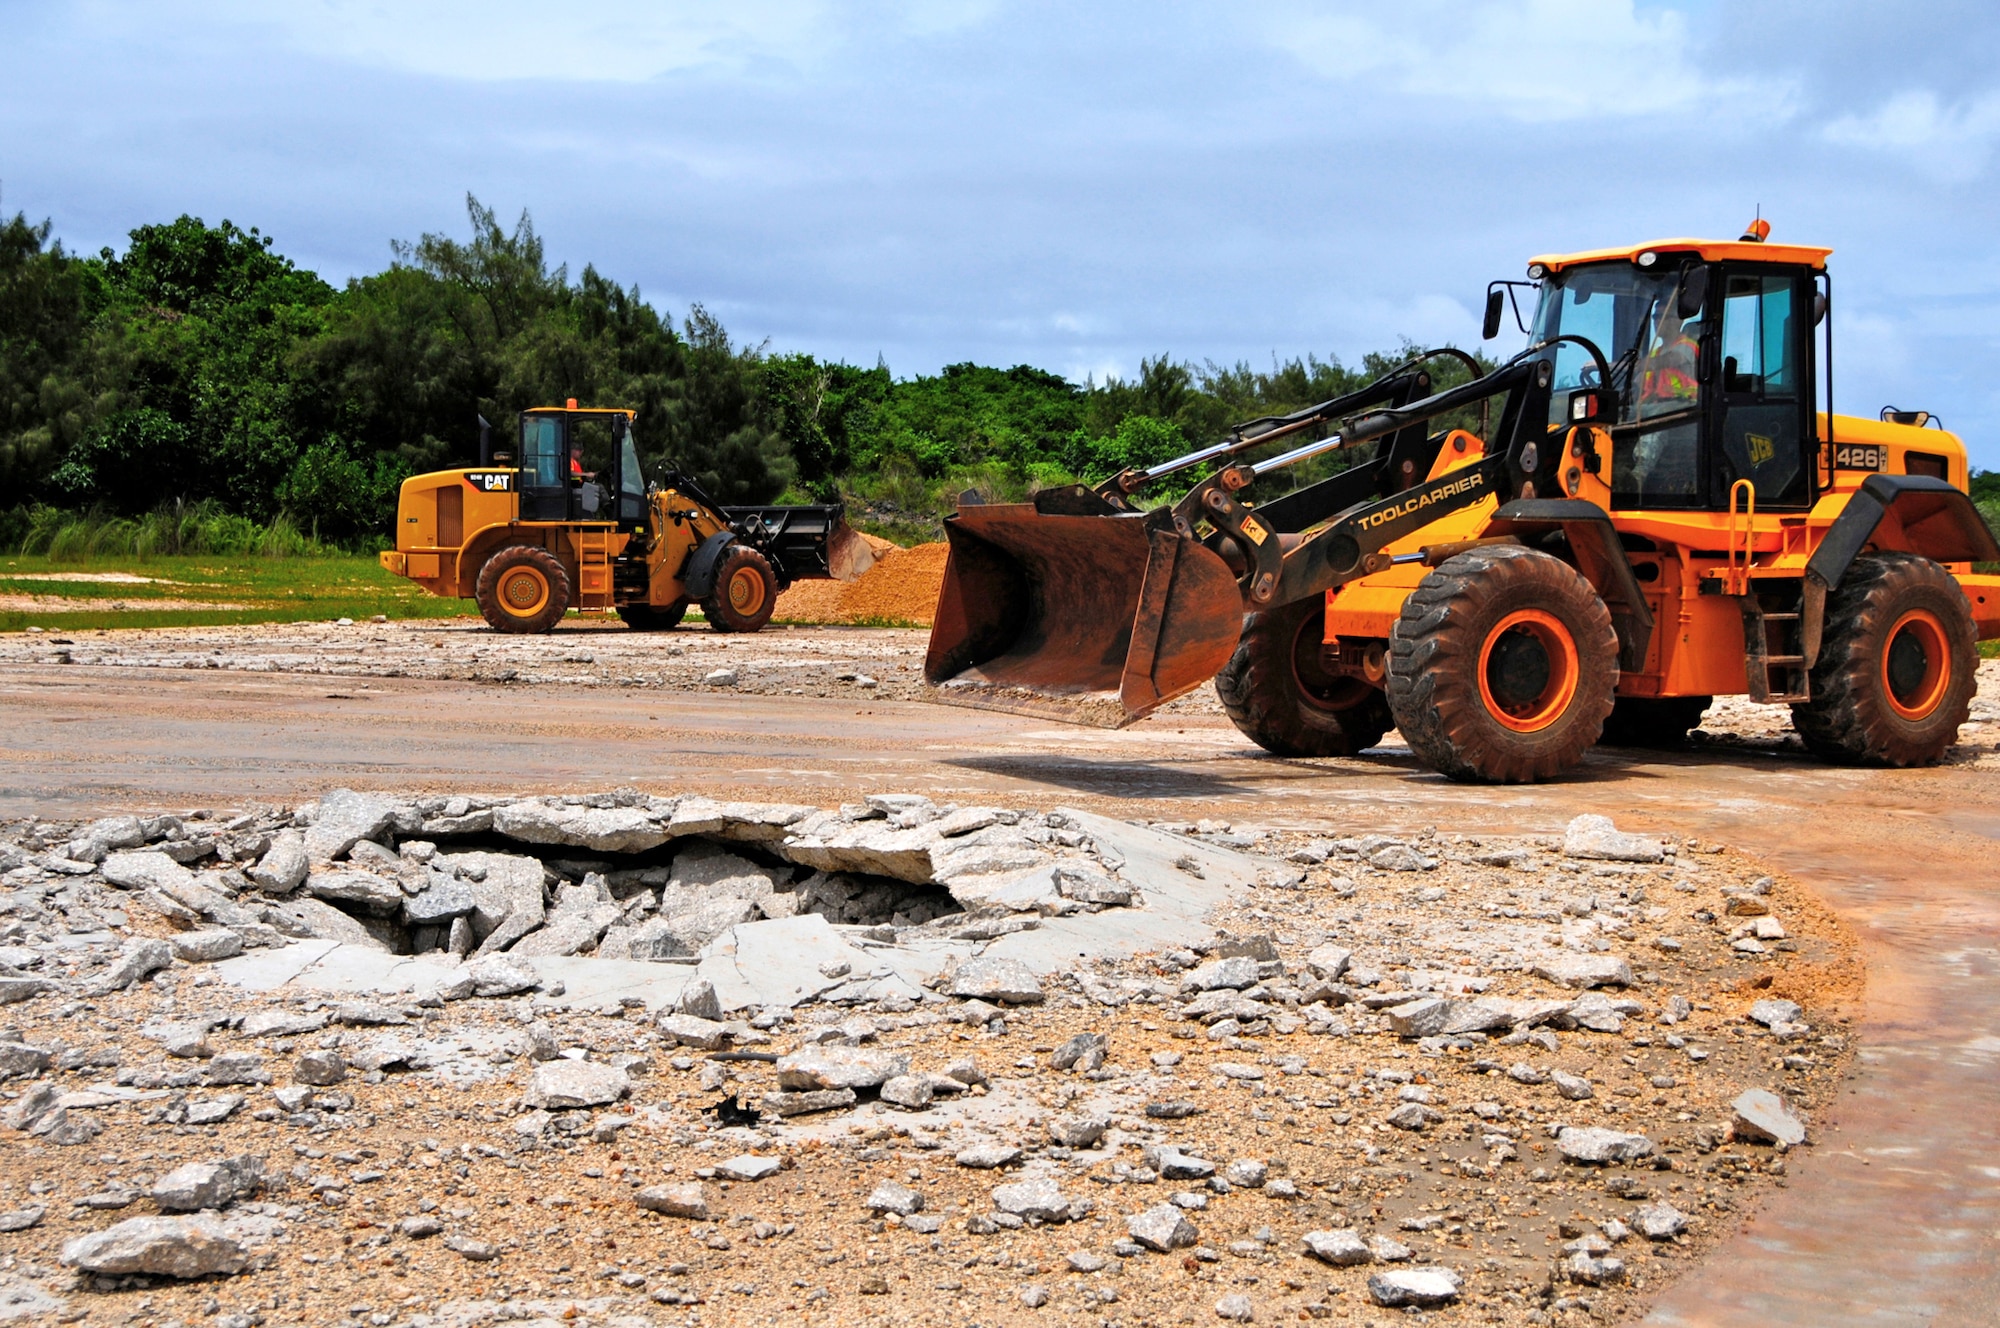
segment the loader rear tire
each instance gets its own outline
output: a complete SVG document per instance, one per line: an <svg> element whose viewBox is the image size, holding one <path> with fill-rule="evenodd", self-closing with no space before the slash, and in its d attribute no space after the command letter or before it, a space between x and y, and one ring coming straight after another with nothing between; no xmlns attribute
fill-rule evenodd
<svg viewBox="0 0 2000 1328"><path fill-rule="evenodd" d="M1456 555L1431 572L1407 598L1391 633L1386 697L1399 729L1421 761L1452 779L1465 782L1518 783L1551 778L1575 766L1598 739L1612 707L1619 675L1617 639L1606 604L1579 572L1549 554L1498 544Z"/></svg>
<svg viewBox="0 0 2000 1328"><path fill-rule="evenodd" d="M689 602L684 597L664 606L633 604L620 606L617 611L630 630L643 632L670 631L676 628L684 618Z"/></svg>
<svg viewBox="0 0 2000 1328"><path fill-rule="evenodd" d="M1934 561L1912 554L1891 552L1858 557L1828 599L1820 653L1810 676L1811 701L1793 707L1794 724L1809 749L1824 758L1845 763L1902 767L1934 763L1956 739L1976 687L1977 634L1966 597L1956 580Z"/></svg>
<svg viewBox="0 0 2000 1328"><path fill-rule="evenodd" d="M767 624L773 613L778 593L775 573L767 559L759 551L742 544L732 544L723 553L715 570L714 589L702 602L704 615L713 631L755 633Z"/></svg>
<svg viewBox="0 0 2000 1328"><path fill-rule="evenodd" d="M1690 732L1696 728L1714 698L1708 696L1658 698L1640 697L1617 697L1611 713L1604 724L1600 745L1668 750L1685 746Z"/></svg>
<svg viewBox="0 0 2000 1328"><path fill-rule="evenodd" d="M1273 754L1296 757L1350 756L1379 743L1393 723L1381 690L1358 678L1329 673L1320 665L1325 600L1318 595L1247 618L1236 651L1215 678L1215 689L1229 718L1241 732Z"/></svg>
<svg viewBox="0 0 2000 1328"><path fill-rule="evenodd" d="M531 546L507 546L496 551L482 566L475 584L475 599L485 620L496 631L512 634L547 633L564 616L571 598L570 580L560 561L545 549Z"/></svg>

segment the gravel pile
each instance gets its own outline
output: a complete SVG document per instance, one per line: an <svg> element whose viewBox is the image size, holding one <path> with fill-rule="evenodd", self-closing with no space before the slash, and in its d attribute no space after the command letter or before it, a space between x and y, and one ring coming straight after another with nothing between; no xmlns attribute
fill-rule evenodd
<svg viewBox="0 0 2000 1328"><path fill-rule="evenodd" d="M949 548L941 542L907 548L878 548L876 563L855 582L807 581L797 582L780 596L774 616L780 622L831 624L914 624L927 626L933 621Z"/></svg>

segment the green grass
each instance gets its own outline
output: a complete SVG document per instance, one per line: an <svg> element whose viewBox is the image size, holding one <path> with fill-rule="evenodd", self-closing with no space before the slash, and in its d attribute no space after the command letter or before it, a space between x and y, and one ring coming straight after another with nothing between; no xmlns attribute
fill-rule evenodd
<svg viewBox="0 0 2000 1328"><path fill-rule="evenodd" d="M19 632L32 625L54 632L116 628L207 626L347 618L364 621L378 614L393 619L458 617L475 612L470 601L437 598L410 581L387 573L373 557L339 555L281 558L250 556L100 557L80 561L19 554L0 558L0 605L19 595L51 595L71 602L60 611L0 606L0 632ZM156 579L144 585L45 579L77 573L127 573ZM149 608L148 603L179 600L189 607Z"/></svg>

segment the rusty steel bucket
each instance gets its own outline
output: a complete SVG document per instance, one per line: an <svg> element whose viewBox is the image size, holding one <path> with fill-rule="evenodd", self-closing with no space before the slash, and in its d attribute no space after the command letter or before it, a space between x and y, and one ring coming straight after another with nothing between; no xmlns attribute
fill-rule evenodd
<svg viewBox="0 0 2000 1328"><path fill-rule="evenodd" d="M926 679L940 687L941 700L1122 728L1208 680L1227 662L1240 637L1244 608L1236 577L1219 555L1177 533L1168 513L1051 514L1029 504L965 505L945 522L949 555L925 665Z"/></svg>

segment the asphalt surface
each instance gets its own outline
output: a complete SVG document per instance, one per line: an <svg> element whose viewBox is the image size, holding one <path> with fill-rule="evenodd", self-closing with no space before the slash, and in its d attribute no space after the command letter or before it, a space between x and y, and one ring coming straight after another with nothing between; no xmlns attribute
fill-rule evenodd
<svg viewBox="0 0 2000 1328"><path fill-rule="evenodd" d="M1282 760L1261 754L1213 714L1169 715L1117 733L909 701L323 675L21 663L0 663L0 816L60 815L298 800L339 785L414 790L577 791L626 785L742 797L832 802L870 791L917 791L960 801L1003 797L1015 805L1077 806L1127 817L1222 820L1333 831L1555 832L1580 811L1610 813L1624 829L1674 831L1729 842L1812 884L1860 935L1869 971L1855 1074L1831 1119L1814 1121L1816 1145L1796 1157L1785 1185L1704 1267L1665 1292L1644 1322L1663 1325L1935 1325L1993 1323L2000 1298L2000 1082L1993 1071L2000 1052L2000 764L1989 725L1978 748L1937 769L1899 772L1826 768L1765 734L1671 755L1600 749L1571 780L1529 788L1462 788L1419 769L1400 748L1349 761Z"/></svg>

